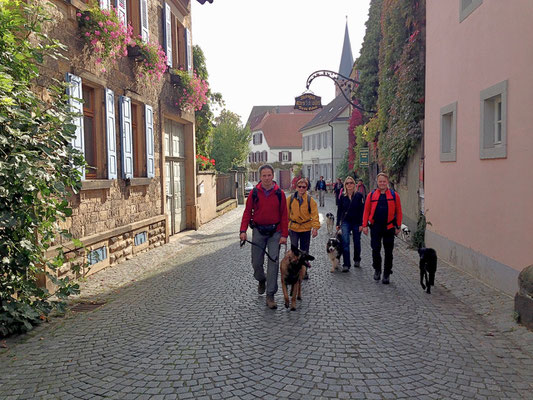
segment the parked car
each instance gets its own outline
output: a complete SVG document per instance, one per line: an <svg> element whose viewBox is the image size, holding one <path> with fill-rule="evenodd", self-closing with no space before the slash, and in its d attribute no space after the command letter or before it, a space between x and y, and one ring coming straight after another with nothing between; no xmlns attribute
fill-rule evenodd
<svg viewBox="0 0 533 400"><path fill-rule="evenodd" d="M247 197L251 191L252 191L255 186L253 182L248 181L248 182L245 183L244 192L245 197Z"/></svg>

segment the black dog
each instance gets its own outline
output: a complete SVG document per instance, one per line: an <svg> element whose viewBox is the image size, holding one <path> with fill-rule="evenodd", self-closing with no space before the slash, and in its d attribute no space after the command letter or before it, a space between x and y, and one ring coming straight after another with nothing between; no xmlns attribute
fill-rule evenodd
<svg viewBox="0 0 533 400"><path fill-rule="evenodd" d="M420 283L423 289L429 294L431 294L430 287L434 285L435 276L437 268L437 254L435 250L431 248L419 248L418 251L420 258ZM424 283L424 277L425 279L425 286Z"/></svg>
<svg viewBox="0 0 533 400"><path fill-rule="evenodd" d="M326 249L327 253L332 265L330 272L334 272L339 267L340 259L342 252L342 237L339 231L335 236L328 239Z"/></svg>

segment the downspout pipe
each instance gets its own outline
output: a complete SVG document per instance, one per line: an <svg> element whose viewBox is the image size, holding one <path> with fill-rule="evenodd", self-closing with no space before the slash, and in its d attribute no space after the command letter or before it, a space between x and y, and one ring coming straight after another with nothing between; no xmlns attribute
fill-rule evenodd
<svg viewBox="0 0 533 400"><path fill-rule="evenodd" d="M330 126L331 130L331 138L332 136L331 143L331 149L332 147L331 154L332 174L332 183L333 183L335 178L334 163L334 140L333 127L331 124L331 122L328 122L328 126Z"/></svg>

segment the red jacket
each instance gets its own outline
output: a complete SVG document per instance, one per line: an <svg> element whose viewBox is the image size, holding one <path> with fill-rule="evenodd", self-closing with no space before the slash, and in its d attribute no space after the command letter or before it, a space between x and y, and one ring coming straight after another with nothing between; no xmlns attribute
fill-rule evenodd
<svg viewBox="0 0 533 400"><path fill-rule="evenodd" d="M267 225L279 223L276 231L281 231L281 237L288 237L288 224L287 203L285 195L281 190L281 203L278 198L275 192L280 187L275 183L267 198L260 182L256 187L257 189L257 199L254 205L253 196L253 190L248 196L240 227L240 232L246 232L250 221L252 218L252 208L253 210L253 219L255 224L262 225Z"/></svg>
<svg viewBox="0 0 533 400"><path fill-rule="evenodd" d="M400 198L397 192L395 192L395 200L390 189L387 189L386 194L388 208L387 229L390 229L394 227L399 228L402 222L402 211ZM373 218L381 192L377 189L368 194L365 202L365 206L363 216L363 222L362 226L366 227L374 222Z"/></svg>

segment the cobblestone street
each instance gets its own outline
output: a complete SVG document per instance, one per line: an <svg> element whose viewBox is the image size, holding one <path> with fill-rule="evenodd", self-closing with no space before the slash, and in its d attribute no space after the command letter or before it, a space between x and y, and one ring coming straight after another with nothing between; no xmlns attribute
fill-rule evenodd
<svg viewBox="0 0 533 400"><path fill-rule="evenodd" d="M105 300L106 304L89 313L71 313L25 336L8 340L6 349L0 349L0 399L273 399L533 399L533 333L512 322L512 300L440 261L435 287L430 296L419 286L417 254L398 239L390 286L373 281L369 239L362 234L362 267L346 273L331 273L325 250L327 235L325 224L311 244L311 252L316 258L308 281L304 282L298 310L293 312L283 309L281 287L276 296L278 310L269 310L265 305L265 297L258 295L250 264L250 244L241 249L237 238L242 206L203 226L199 231L181 234L170 243L89 278L82 285L84 300ZM334 200L330 195L320 213L334 211Z"/></svg>

